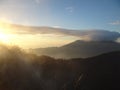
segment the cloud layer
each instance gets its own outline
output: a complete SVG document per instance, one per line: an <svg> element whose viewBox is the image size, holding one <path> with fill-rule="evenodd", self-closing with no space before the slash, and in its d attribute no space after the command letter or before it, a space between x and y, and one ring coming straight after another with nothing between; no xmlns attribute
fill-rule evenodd
<svg viewBox="0 0 120 90"><path fill-rule="evenodd" d="M116 20L118 21L115 21L109 24L114 25L120 25L120 20Z"/></svg>
<svg viewBox="0 0 120 90"><path fill-rule="evenodd" d="M12 29L12 33L19 34L29 34L33 35L38 34L51 34L55 35L68 36L74 36L79 38L83 40L87 40L98 41L114 41L118 39L119 37L120 39L120 33L118 32L113 31L101 30L71 30L59 28L45 27L32 27L28 26L16 25L10 25L10 26Z"/></svg>

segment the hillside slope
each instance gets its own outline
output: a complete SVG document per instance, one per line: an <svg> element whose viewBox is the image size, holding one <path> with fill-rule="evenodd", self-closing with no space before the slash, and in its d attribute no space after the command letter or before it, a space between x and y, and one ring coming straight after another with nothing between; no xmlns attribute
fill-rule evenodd
<svg viewBox="0 0 120 90"><path fill-rule="evenodd" d="M39 55L46 55L57 58L84 58L91 57L105 53L115 51L119 51L120 49L120 43L109 41L90 41L86 42L88 41L82 41L78 40L76 41L60 47L42 48L37 48L32 50L32 52L33 52Z"/></svg>
<svg viewBox="0 0 120 90"><path fill-rule="evenodd" d="M120 52L113 52L104 54L94 57L83 59L79 58L66 60L59 59L55 59L48 56L37 56L33 54L27 54L15 47L13 48L1 47L3 48L0 48L1 53L0 54L0 90L119 90L120 88L119 84L120 78Z"/></svg>

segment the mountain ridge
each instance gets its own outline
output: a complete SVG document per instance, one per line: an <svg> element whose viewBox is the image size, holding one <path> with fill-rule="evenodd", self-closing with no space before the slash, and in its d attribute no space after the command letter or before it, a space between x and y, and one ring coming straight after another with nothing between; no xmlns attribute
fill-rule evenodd
<svg viewBox="0 0 120 90"><path fill-rule="evenodd" d="M120 51L117 51L99 55L99 56L92 57L84 59L80 58L68 59L57 59L47 56L38 56L34 54L25 53L25 52L16 47L9 48L5 47L1 47L4 52L0 52L2 53L0 57L0 90L119 90L120 88L119 84L120 78Z"/></svg>
<svg viewBox="0 0 120 90"><path fill-rule="evenodd" d="M112 41L87 41L77 40L75 41L70 43L62 46L60 47L54 47L44 48L40 48L32 49L33 52L39 55L46 55L57 58L84 58L91 57L102 54L103 53L105 53L115 51L119 51L120 49L120 43Z"/></svg>

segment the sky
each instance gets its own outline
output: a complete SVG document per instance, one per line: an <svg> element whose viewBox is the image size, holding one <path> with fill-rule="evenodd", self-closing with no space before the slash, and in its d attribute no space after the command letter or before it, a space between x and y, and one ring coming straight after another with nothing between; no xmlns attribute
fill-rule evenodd
<svg viewBox="0 0 120 90"><path fill-rule="evenodd" d="M0 20L5 22L9 22L15 24L25 25L30 26L44 26L58 28L62 28L70 30L90 30L97 29L102 30L115 31L120 32L120 0L0 0ZM67 36L68 37L62 37L58 36L56 40L52 38L57 36L49 36L51 37L41 34L43 35L27 35L23 34L26 38L24 41L22 37L21 39L21 35L16 35L14 38L18 39L16 40L12 39L11 41L16 41L13 43L24 43L25 41L32 40L30 41L28 42L31 43L31 46L28 46L30 47L34 47L45 46L40 44L34 45L32 44L34 40L35 42L35 38L40 39L41 43L48 43L45 45L49 44L51 46L57 46L73 41L79 38ZM24 46L28 47L26 43ZM36 41L37 42L40 40Z"/></svg>

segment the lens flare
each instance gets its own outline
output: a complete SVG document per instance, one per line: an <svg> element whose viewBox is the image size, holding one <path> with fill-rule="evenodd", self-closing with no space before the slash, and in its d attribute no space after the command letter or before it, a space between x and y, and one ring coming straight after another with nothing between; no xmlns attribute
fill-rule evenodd
<svg viewBox="0 0 120 90"><path fill-rule="evenodd" d="M8 35L1 32L0 33L0 42L7 43L5 44L9 43L9 36Z"/></svg>
<svg viewBox="0 0 120 90"><path fill-rule="evenodd" d="M10 34L9 30L10 30L9 26L7 24L3 23L0 21L0 42L7 44L10 42Z"/></svg>

